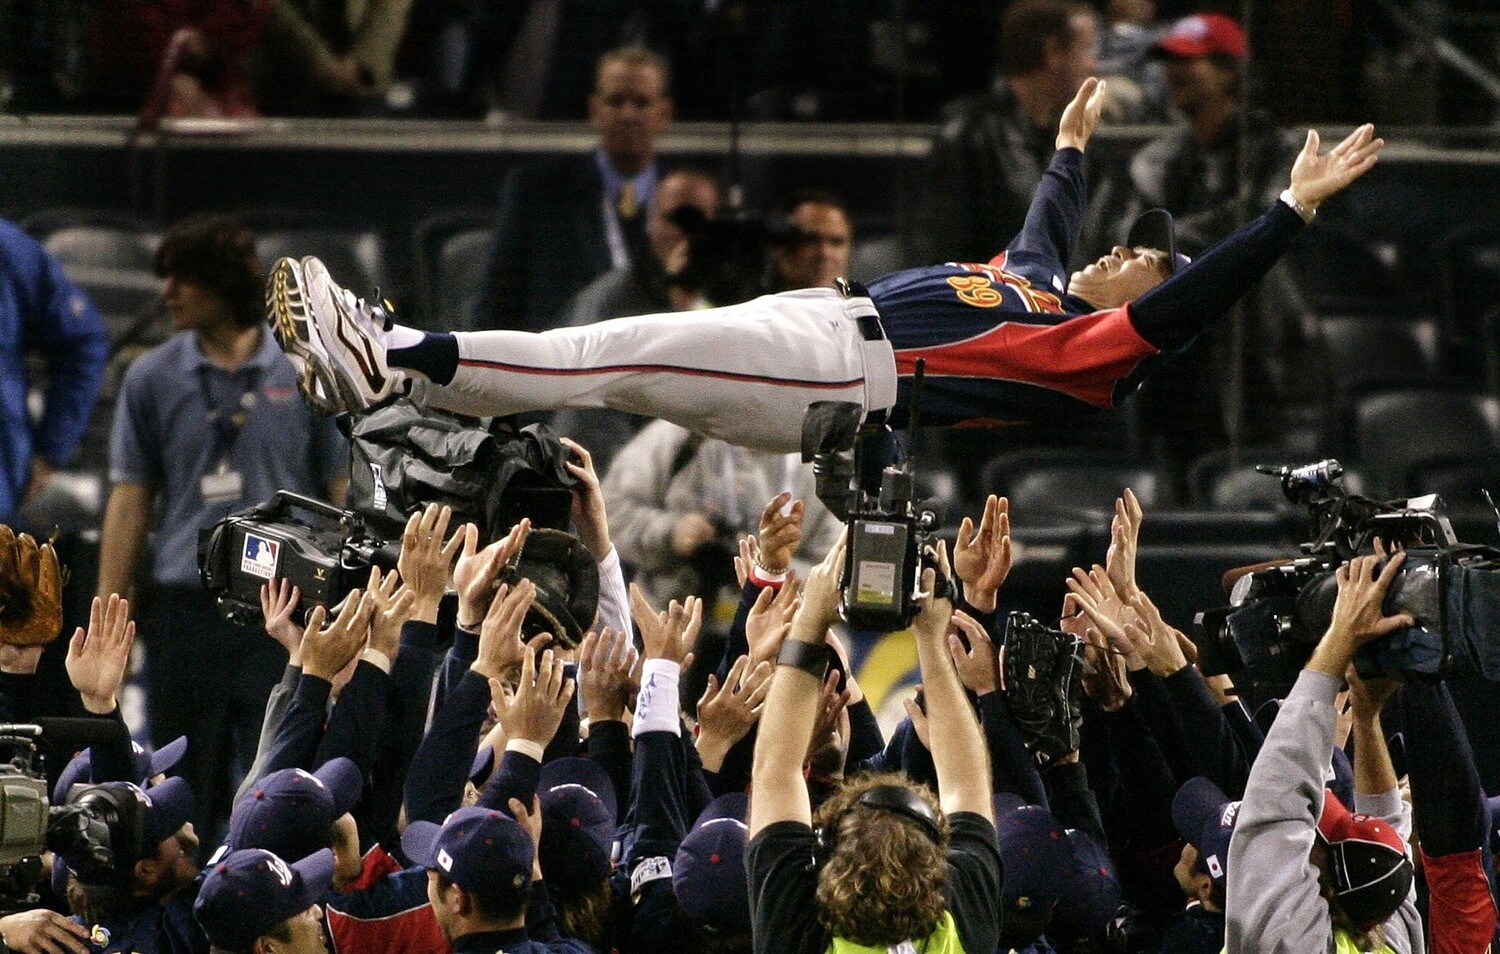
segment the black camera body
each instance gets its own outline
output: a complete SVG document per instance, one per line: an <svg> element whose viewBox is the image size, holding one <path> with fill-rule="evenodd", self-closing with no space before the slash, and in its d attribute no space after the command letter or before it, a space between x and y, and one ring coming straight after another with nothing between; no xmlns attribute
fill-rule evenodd
<svg viewBox="0 0 1500 954"><path fill-rule="evenodd" d="M259 587L275 578L288 580L301 590L299 612L304 619L314 606L336 607L351 590L367 582L370 566L394 567L399 550L367 532L363 521L354 513L290 491L280 491L270 501L231 516L199 534L199 568L204 587L217 594L219 605L229 618L250 626L262 622Z"/></svg>
<svg viewBox="0 0 1500 954"><path fill-rule="evenodd" d="M853 628L881 632L897 631L908 626L917 614L922 556L928 538L937 527L941 517L934 506L915 504L912 474L907 465L886 467L882 472L880 494L873 499L857 490L848 517L848 542L841 591L841 611L846 622Z"/></svg>
<svg viewBox="0 0 1500 954"><path fill-rule="evenodd" d="M1302 545L1303 556L1252 569L1235 581L1228 606L1198 614L1199 667L1206 675L1231 674L1242 691L1253 695L1282 693L1292 684L1329 624L1337 595L1336 570L1351 557L1372 552L1377 539L1406 550L1405 562L1388 591L1383 610L1388 614L1410 612L1417 623L1362 646L1354 661L1360 676L1435 681L1479 673L1500 680L1500 649L1489 651L1487 632L1500 617L1500 550L1459 543L1436 495L1386 502L1373 501L1344 491L1340 462L1331 459L1298 467L1259 468L1280 478L1288 499L1309 508L1315 539Z"/></svg>

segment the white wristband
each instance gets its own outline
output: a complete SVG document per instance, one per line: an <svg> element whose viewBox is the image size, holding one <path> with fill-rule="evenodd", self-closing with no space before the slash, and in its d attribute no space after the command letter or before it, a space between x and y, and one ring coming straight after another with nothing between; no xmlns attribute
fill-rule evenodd
<svg viewBox="0 0 1500 954"><path fill-rule="evenodd" d="M641 689L638 696L632 728L632 738L638 738L643 732L662 731L680 735L680 720L678 711L679 683L681 667L677 662L664 659L649 659L644 662L641 677Z"/></svg>
<svg viewBox="0 0 1500 954"><path fill-rule="evenodd" d="M1290 188L1281 191L1279 199L1300 216L1306 224L1310 224L1316 216L1316 209L1305 205L1298 200Z"/></svg>
<svg viewBox="0 0 1500 954"><path fill-rule="evenodd" d="M543 745L527 739L519 738L508 740L505 747L505 752L515 752L529 757L540 764L543 760L545 749Z"/></svg>
<svg viewBox="0 0 1500 954"><path fill-rule="evenodd" d="M385 674L389 675L393 664L391 659L383 652L373 648L367 647L360 652L360 659L369 662L379 668Z"/></svg>

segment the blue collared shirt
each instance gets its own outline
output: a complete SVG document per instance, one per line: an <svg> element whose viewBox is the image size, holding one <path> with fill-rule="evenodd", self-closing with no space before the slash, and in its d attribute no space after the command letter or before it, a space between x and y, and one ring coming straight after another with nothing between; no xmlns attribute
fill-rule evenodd
<svg viewBox="0 0 1500 954"><path fill-rule="evenodd" d="M113 424L110 453L110 481L141 483L158 493L160 521L156 531L152 582L165 585L196 585L199 581L196 555L198 531L234 512L270 499L281 488L325 499L329 481L347 476L348 453L345 441L330 420L314 418L297 389L295 372L270 335L263 332L257 353L233 373L213 365L201 349L195 332L182 332L136 360L125 376ZM254 398L226 461L243 479L240 499L210 504L202 496L202 478L218 469L224 457L205 396L204 385L215 406L232 409L248 391Z"/></svg>
<svg viewBox="0 0 1500 954"><path fill-rule="evenodd" d="M627 181L634 187L635 199L642 216L648 214L659 180L659 168L654 160L635 177L627 177L615 168L603 151L599 149L595 153L595 162L603 183L602 210L607 245L610 251L612 268L622 268L630 266L629 251L618 215L617 202L620 190Z"/></svg>

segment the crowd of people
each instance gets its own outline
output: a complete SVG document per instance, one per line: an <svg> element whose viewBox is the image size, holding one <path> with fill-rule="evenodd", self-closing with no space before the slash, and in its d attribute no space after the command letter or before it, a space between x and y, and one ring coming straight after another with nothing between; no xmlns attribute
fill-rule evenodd
<svg viewBox="0 0 1500 954"><path fill-rule="evenodd" d="M927 235L950 262L847 283L854 233L842 198L823 189L790 189L762 219L726 214L725 186L708 171L660 165L655 144L678 110L667 58L636 45L595 60L570 5L535 2L507 12L508 52L490 62L507 102L542 115L580 54L598 149L573 161L517 166L506 182L484 287L463 328L421 332L338 285L316 258L276 262L267 288L252 234L230 218L194 215L168 229L154 260L175 335L131 364L118 390L95 596L87 621L54 650L0 645L0 722L69 714L119 726L132 667L146 700L141 748L126 735L44 764L55 804L86 805L97 821L81 839L51 842L41 872L4 897L0 942L22 954L641 951L1248 952L1487 952L1496 939L1491 811L1468 736L1445 686L1360 678L1355 651L1415 622L1384 607L1405 555L1382 544L1339 569L1332 619L1292 685L1269 688L1199 671L1197 645L1159 611L1135 572L1144 510L1129 489L1117 500L1108 550L1073 571L1056 618L1009 615L1005 584L1015 561L1009 502L994 495L927 553L909 636L921 683L884 728L860 682L863 639L839 618L848 542L805 456L836 472L848 442L809 425L808 407L842 397L869 444L909 421L919 373L928 420L944 426L1070 420L1160 386L1165 431L1183 424L1169 369L1213 367L1195 341L1266 273L1327 200L1371 169L1383 144L1366 125L1325 150L1314 132L1294 151L1242 121L1246 37L1231 18L1201 13L1152 28L1152 4L1110 4L1108 22L1071 0L1018 0L1003 12L1002 78L947 110L934 150L935 190L951 201ZM499 579L533 539L530 520L486 531L433 503L409 514L395 563L331 606L313 606L273 570L259 593L264 631L227 620L198 578L199 531L284 489L343 504L350 487L345 436L326 418L406 398L422 409L493 416L554 409L572 487L571 530L599 574L597 613L581 635L528 628L540 584ZM109 347L98 313L36 241L5 228L5 374L0 521L38 496L81 438ZM262 29L324 44L291 54L312 77L301 92L345 108L391 81L404 18L434 13L402 2L360 4L362 22L289 0L211 5L246 57L157 88L179 105L225 81L247 109ZM1171 105L1182 121L1111 181L1086 148L1104 115ZM96 28L123 12L187 63L209 53L157 4L104 4ZM32 345L50 357L44 419L28 426L21 352ZM438 35L482 61L472 24L503 13L453 8ZM800 17L772 4L773 35L793 44ZM545 85L511 61L553 63ZM1085 171L1107 183L1088 200ZM797 101L791 86L758 102Z"/></svg>

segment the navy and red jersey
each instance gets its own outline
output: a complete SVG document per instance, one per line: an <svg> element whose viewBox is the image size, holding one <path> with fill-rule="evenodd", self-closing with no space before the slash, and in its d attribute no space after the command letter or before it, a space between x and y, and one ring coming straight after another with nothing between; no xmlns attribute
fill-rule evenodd
<svg viewBox="0 0 1500 954"><path fill-rule="evenodd" d="M873 281L867 288L896 356L899 392L892 423L903 424L910 407L916 360L925 359L922 418L940 426L996 425L1075 418L1094 409L1111 407L1130 393L1163 358L1184 348L1270 268L1303 225L1301 218L1281 202L1138 299L1117 308L1099 309L1067 293L1067 265L1078 243L1086 200L1081 151L1069 148L1056 152L1034 197L1023 230L990 263L951 263L896 272Z"/></svg>

